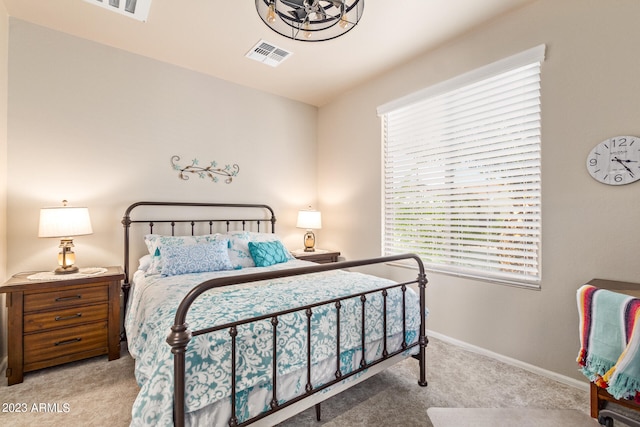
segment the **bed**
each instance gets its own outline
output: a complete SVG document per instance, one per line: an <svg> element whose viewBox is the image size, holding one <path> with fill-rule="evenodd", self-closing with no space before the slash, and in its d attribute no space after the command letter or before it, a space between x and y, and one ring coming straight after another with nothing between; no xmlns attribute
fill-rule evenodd
<svg viewBox="0 0 640 427"><path fill-rule="evenodd" d="M125 328L129 351L136 361L135 376L141 388L132 410L132 425L274 425L314 405L319 420L321 402L408 357L417 358L420 369L418 384L426 387L426 316L425 289L427 282L422 263L417 256L410 254L320 265L295 259L286 250L275 231L276 220L272 207L260 204L188 203L180 202L137 202L128 207L124 216ZM413 260L419 272L415 281L398 283L356 271L360 268L402 260Z"/></svg>

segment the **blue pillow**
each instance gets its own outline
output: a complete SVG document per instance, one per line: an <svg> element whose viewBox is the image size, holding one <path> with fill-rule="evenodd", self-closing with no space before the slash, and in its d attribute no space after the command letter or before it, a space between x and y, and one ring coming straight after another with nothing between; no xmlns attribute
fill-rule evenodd
<svg viewBox="0 0 640 427"><path fill-rule="evenodd" d="M164 276L170 276L183 274L227 270L233 269L227 250L228 240L221 240L208 243L197 244L182 246L171 246L163 247L162 252L163 261L161 274Z"/></svg>
<svg viewBox="0 0 640 427"><path fill-rule="evenodd" d="M268 241L264 242L248 242L249 251L254 262L257 267L264 267L288 261L290 257L287 251L280 241Z"/></svg>

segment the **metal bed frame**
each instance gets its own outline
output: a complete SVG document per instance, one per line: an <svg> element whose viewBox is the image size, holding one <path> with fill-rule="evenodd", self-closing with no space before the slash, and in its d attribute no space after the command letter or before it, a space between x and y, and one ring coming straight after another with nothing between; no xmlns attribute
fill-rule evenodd
<svg viewBox="0 0 640 427"><path fill-rule="evenodd" d="M231 338L232 369L231 374L231 418L228 423L230 427L241 426L278 419L278 411L291 407L296 413L315 405L317 419L320 420L320 401L369 377L405 357L401 354L415 347L419 347L419 354L412 356L419 361L419 386L427 386L426 373L426 347L428 343L425 320L426 304L425 290L427 282L423 263L414 253L361 260L318 265L208 280L194 287L181 302L176 313L174 323L166 340L174 356L174 424L179 427L183 426L185 421L185 356L187 347L192 337L220 330L227 330ZM213 288L308 274L391 262L400 260L415 260L419 271L417 278L413 281L395 284L373 291L358 293L343 297L217 326L199 330L191 331L185 320L189 309L198 296ZM259 231L261 223L271 223L271 233L275 233L275 216L270 206L258 204L192 203L176 202L137 202L128 207L122 221L124 228L125 257L124 261L125 281L123 288L126 307L130 285L130 226L139 223L147 224L151 233L155 224L170 224L172 236L177 223L188 223L193 236L198 223L208 225L209 234L216 232L214 225L222 226L224 231L229 231L232 224L240 225L244 231L248 224L256 224ZM238 422L236 411L236 338L238 326L262 320L270 320L273 330L272 351L274 355L272 363L273 386L270 409L248 420ZM294 312L304 312L307 319L307 355L306 384L304 393L285 402L279 402L277 385L277 337L278 317ZM312 384L311 377L311 316L316 307L330 304L336 307L336 370L333 381L320 385ZM258 209L269 213L268 217L247 219L169 219L165 220L131 219L132 210L140 206L199 208L225 208ZM340 310L343 301L355 298L361 300L361 340L362 352L359 367L348 373L343 373L340 364ZM365 302L374 293L382 294L383 301L383 326L385 330L382 356L372 361L366 362L365 327ZM387 292L399 287L403 296L403 341L399 348L387 348ZM421 322L418 340L410 345L406 343L406 291L409 285L416 285L419 289ZM358 374L362 376L345 385L339 383ZM333 387L332 391L321 395L317 393Z"/></svg>

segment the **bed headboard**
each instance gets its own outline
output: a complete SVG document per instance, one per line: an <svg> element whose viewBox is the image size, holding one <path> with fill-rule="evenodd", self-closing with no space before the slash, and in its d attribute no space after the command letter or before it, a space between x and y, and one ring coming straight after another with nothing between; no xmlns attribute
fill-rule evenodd
<svg viewBox="0 0 640 427"><path fill-rule="evenodd" d="M237 230L275 233L275 226L276 218L273 210L270 206L263 204L213 203L171 202L143 202L135 202L127 208L122 220L124 228L124 258L125 288L129 286L132 250L132 227L139 224L144 234L191 235L210 234Z"/></svg>

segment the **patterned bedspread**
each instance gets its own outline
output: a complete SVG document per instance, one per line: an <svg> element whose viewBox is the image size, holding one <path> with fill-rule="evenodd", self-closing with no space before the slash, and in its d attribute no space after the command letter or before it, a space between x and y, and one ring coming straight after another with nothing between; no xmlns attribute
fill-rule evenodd
<svg viewBox="0 0 640 427"><path fill-rule="evenodd" d="M137 272L126 318L126 328L130 353L136 360L135 375L141 389L132 409L132 426L172 425L173 389L173 357L165 340L170 330L178 304L190 289L201 282L223 275L244 274L309 265L304 261L293 260L275 266L213 273L203 273L164 277ZM327 272L234 286L209 291L196 300L189 312L187 322L191 330L196 330L378 288L393 283L388 280L361 274L337 270ZM229 332L225 330L194 337L188 347L186 358L186 412L193 412L212 405L217 405L216 413L226 424L230 416L231 370ZM264 410L270 399L272 368L272 325L268 319L238 328L237 347L237 399L239 422ZM303 392L306 381L306 349L307 345L306 316L303 312L295 312L278 318L278 399L288 399ZM336 367L335 305L314 308L312 319L312 377L315 385L333 379ZM361 303L359 299L345 301L341 307L340 358L344 374L359 364L361 356ZM366 337L366 360L372 360L382 352L381 341L383 334L382 295L378 292L367 297L365 312L367 316L365 329ZM402 334L402 293L398 290L391 290L387 298L387 335L395 335L395 343L389 342L389 351L396 350ZM409 288L406 293L407 307L407 344L417 341L420 323L419 297Z"/></svg>

